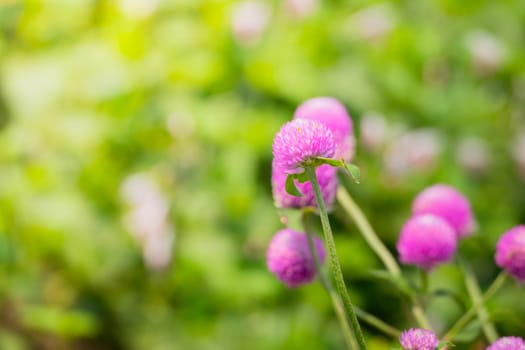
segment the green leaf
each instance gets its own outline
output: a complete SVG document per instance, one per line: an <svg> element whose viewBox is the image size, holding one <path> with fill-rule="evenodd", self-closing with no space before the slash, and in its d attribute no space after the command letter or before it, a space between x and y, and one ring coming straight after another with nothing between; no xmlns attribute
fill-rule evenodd
<svg viewBox="0 0 525 350"><path fill-rule="evenodd" d="M342 163L344 164L344 168L346 169L357 184L361 183L360 182L360 168L353 164Z"/></svg>
<svg viewBox="0 0 525 350"><path fill-rule="evenodd" d="M438 346L437 344L436 350L438 350L442 349L446 347L452 347L456 346L451 342L447 341L439 341Z"/></svg>
<svg viewBox="0 0 525 350"><path fill-rule="evenodd" d="M303 182L309 181L308 176L305 170L303 173L298 174L294 174L294 178L300 183L305 183Z"/></svg>
<svg viewBox="0 0 525 350"><path fill-rule="evenodd" d="M301 197L303 195L302 194L296 186L294 181L296 177L296 175L294 174L287 176L285 184L285 188L287 193L293 196Z"/></svg>
<svg viewBox="0 0 525 350"><path fill-rule="evenodd" d="M343 168L344 166L344 162L341 160L334 159L321 157L317 157L316 160L319 165L323 164L327 164L335 167L339 167Z"/></svg>

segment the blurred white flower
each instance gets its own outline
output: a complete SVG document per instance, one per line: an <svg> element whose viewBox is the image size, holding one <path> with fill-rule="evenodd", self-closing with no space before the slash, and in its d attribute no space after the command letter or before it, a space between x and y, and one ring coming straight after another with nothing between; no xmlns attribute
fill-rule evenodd
<svg viewBox="0 0 525 350"><path fill-rule="evenodd" d="M153 270L158 270L166 268L170 264L172 257L173 246L175 241L175 234L171 231L167 231L162 234L151 236L146 240L143 249L143 256L145 263L147 267Z"/></svg>
<svg viewBox="0 0 525 350"><path fill-rule="evenodd" d="M319 8L319 0L286 0L286 7L289 13L296 17L302 18L310 16L314 14Z"/></svg>
<svg viewBox="0 0 525 350"><path fill-rule="evenodd" d="M390 32L395 25L396 21L391 9L387 4L379 4L378 5L374 5L361 10L352 16L351 20L356 22L358 33L362 39L369 40L373 40L384 36Z"/></svg>
<svg viewBox="0 0 525 350"><path fill-rule="evenodd" d="M175 237L173 227L169 221L169 206L167 201L160 191L158 185L152 178L145 174L134 174L125 179L121 186L121 194L124 200L132 206L124 218L124 223L130 233L141 246L145 263L150 269L160 269L166 267L171 260L172 252L172 247Z"/></svg>
<svg viewBox="0 0 525 350"><path fill-rule="evenodd" d="M482 174L487 170L490 162L490 156L486 142L482 139L477 137L466 137L459 142L456 151L456 159L459 165L468 172L474 175Z"/></svg>
<svg viewBox="0 0 525 350"><path fill-rule="evenodd" d="M145 202L156 201L161 200L162 196L155 181L149 176L145 174L133 174L126 178L121 185L120 191L122 198L130 204L135 206L143 204Z"/></svg>
<svg viewBox="0 0 525 350"><path fill-rule="evenodd" d="M475 70L480 74L485 75L490 74L497 70L501 65L505 57L505 51L503 46L499 39L487 32L480 30L475 30L468 33L465 40L466 46L472 58Z"/></svg>
<svg viewBox="0 0 525 350"><path fill-rule="evenodd" d="M163 201L149 201L134 207L128 212L124 219L124 223L130 232L137 240L141 242L147 239L148 237L153 236L164 230L167 225L166 218L167 220L168 208Z"/></svg>
<svg viewBox="0 0 525 350"><path fill-rule="evenodd" d="M260 1L251 0L249 1L244 1L236 4L232 11L231 23L234 36L239 44L247 46L255 45L260 39L270 19L270 8L268 4Z"/></svg>
<svg viewBox="0 0 525 350"><path fill-rule="evenodd" d="M381 115L377 113L372 112L364 114L361 118L360 125L360 140L363 145L365 149L371 152L376 152L380 150L384 145L387 137L387 124L385 118Z"/></svg>
<svg viewBox="0 0 525 350"><path fill-rule="evenodd" d="M185 138L191 137L195 129L195 120L189 112L182 111L178 111L169 115L167 122L167 128L173 138L177 139L178 138L184 139Z"/></svg>
<svg viewBox="0 0 525 350"><path fill-rule="evenodd" d="M384 163L385 169L392 177L401 177L413 171L427 171L433 168L442 149L442 137L440 133L434 129L426 128L406 132L389 145L384 155Z"/></svg>
<svg viewBox="0 0 525 350"><path fill-rule="evenodd" d="M132 19L141 19L146 18L150 16L154 13L157 8L158 0L119 0L118 3L119 8L124 15Z"/></svg>

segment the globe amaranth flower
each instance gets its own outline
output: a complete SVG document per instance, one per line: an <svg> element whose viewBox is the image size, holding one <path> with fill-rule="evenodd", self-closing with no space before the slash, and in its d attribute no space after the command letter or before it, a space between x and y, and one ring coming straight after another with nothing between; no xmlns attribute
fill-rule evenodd
<svg viewBox="0 0 525 350"><path fill-rule="evenodd" d="M433 214L441 217L449 223L455 231L459 239L472 233L475 227L475 221L471 209L469 201L464 196L451 186L441 184L437 184L427 188L418 195L415 199L412 206L412 212L414 215L427 214Z"/></svg>
<svg viewBox="0 0 525 350"><path fill-rule="evenodd" d="M335 158L340 159L342 158L349 162L354 155L354 146L355 142L353 134L353 123L343 104L336 99L331 97L316 97L305 101L297 108L294 114L294 119L313 120L324 124L332 132L337 148Z"/></svg>
<svg viewBox="0 0 525 350"><path fill-rule="evenodd" d="M519 225L504 233L499 239L496 248L495 260L497 265L506 270L508 273L521 282L525 282L525 225Z"/></svg>
<svg viewBox="0 0 525 350"><path fill-rule="evenodd" d="M300 184L296 179L295 184L303 196L294 196L287 193L285 184L288 175L274 164L272 164L272 189L275 206L279 208L294 208L313 207L317 208L317 204L311 184L309 181ZM322 165L316 168L316 173L322 196L328 210L331 208L335 199L338 184L337 173L337 169L329 165Z"/></svg>
<svg viewBox="0 0 525 350"><path fill-rule="evenodd" d="M273 146L274 164L288 174L302 173L305 167L311 164L315 157L320 157L331 158L335 154L336 147L332 133L324 124L314 121L297 119L284 124L276 135L273 142Z"/></svg>
<svg viewBox="0 0 525 350"><path fill-rule="evenodd" d="M446 221L437 216L429 214L424 214L409 219L402 228L399 239L397 243L397 249L400 256L400 261L405 264L415 265L428 271L438 264L447 262L451 260L456 250L457 244L457 238L453 229Z"/></svg>
<svg viewBox="0 0 525 350"><path fill-rule="evenodd" d="M429 330L424 329L420 328L412 328L402 332L399 339L400 343L404 350L435 350L439 343L439 341L435 333Z"/></svg>
<svg viewBox="0 0 525 350"><path fill-rule="evenodd" d="M313 257L310 253L306 234L287 228L277 232L272 239L267 250L266 256L268 269L289 288L293 288L305 284L310 283L316 276L316 269ZM325 252L322 240L313 236L314 246L319 258L320 263L324 263L325 257Z"/></svg>
<svg viewBox="0 0 525 350"><path fill-rule="evenodd" d="M504 337L500 338L490 345L486 350L525 350L525 342L523 338L511 336L506 336L508 337Z"/></svg>

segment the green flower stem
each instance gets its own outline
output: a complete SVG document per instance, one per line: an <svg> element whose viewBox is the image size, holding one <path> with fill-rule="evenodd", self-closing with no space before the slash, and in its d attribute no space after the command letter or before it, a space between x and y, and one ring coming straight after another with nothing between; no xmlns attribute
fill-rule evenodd
<svg viewBox="0 0 525 350"><path fill-rule="evenodd" d="M360 320L390 336L397 338L401 335L401 331L394 327L390 325L373 315L366 312L355 306L354 307L355 313Z"/></svg>
<svg viewBox="0 0 525 350"><path fill-rule="evenodd" d="M492 343L497 340L499 336L492 322L489 321L489 315L486 309L481 301L482 297L482 293L474 273L470 265L466 260L459 257L459 261L465 276L465 280L468 293L473 305L481 305L477 310L478 316L482 324L483 331L488 341Z"/></svg>
<svg viewBox="0 0 525 350"><path fill-rule="evenodd" d="M355 313L349 296L347 292L339 260L337 255L335 243L331 229L325 204L321 194L321 192L314 167L307 167L306 172L313 189L318 207L324 235L330 258L332 270L337 290L342 300L350 322L350 325L357 340L360 350L367 350L365 340Z"/></svg>
<svg viewBox="0 0 525 350"><path fill-rule="evenodd" d="M361 209L354 201L344 187L340 186L337 191L337 199L343 208L354 221L360 232L371 248L381 260L390 274L396 277L401 277L401 270L393 256L384 245L377 235ZM427 329L431 329L430 324L425 315L422 306L415 296L412 300L411 310L413 315L420 327Z"/></svg>
<svg viewBox="0 0 525 350"><path fill-rule="evenodd" d="M306 232L309 250L313 258L318 277L321 284L330 297L342 330L344 339L348 349L355 349L358 347L357 342L350 329L346 315L341 300L337 294L333 289L329 280L322 269L321 263L313 242L313 234L311 225L308 220L309 214L307 210L303 210L302 217L303 226Z"/></svg>
<svg viewBox="0 0 525 350"><path fill-rule="evenodd" d="M323 270L317 254L314 254L313 231L309 219L309 210L303 210L303 214L302 216L303 226L307 234L310 251L314 259L314 263L319 277L320 282L326 291L330 295L335 310L339 319L348 346L348 338L352 338L348 323L341 300L335 291L330 281ZM401 333L401 331L390 325L378 318L355 306L354 309L358 319L379 330L385 334L393 337L398 338ZM354 342L354 348L358 346Z"/></svg>
<svg viewBox="0 0 525 350"><path fill-rule="evenodd" d="M506 280L507 275L503 270L493 282L487 290L484 295L482 295L478 302L473 303L471 307L451 328L443 337L443 340L452 340L465 326L469 321L478 311L482 307L485 302L491 298L504 283Z"/></svg>
<svg viewBox="0 0 525 350"><path fill-rule="evenodd" d="M422 269L421 270L421 291L423 295L426 295L428 293L429 289L429 274L426 270Z"/></svg>

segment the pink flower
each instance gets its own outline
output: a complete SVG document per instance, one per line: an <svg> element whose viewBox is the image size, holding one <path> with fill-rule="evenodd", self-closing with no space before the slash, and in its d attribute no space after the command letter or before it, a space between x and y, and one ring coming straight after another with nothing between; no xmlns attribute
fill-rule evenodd
<svg viewBox="0 0 525 350"><path fill-rule="evenodd" d="M435 267L436 265L450 261L455 253L457 245L457 239L453 229L446 221L437 216L429 214L414 217L407 221L403 227L397 245L397 249L399 253L401 263L415 265L428 271Z"/></svg>
<svg viewBox="0 0 525 350"><path fill-rule="evenodd" d="M288 287L292 288L312 282L317 273L312 255L310 253L306 234L287 228L277 232L270 242L266 256L268 269L280 280ZM325 251L322 241L318 238L314 236L314 247L321 263L324 263L325 257Z"/></svg>
<svg viewBox="0 0 525 350"><path fill-rule="evenodd" d="M432 331L420 328L412 328L402 332L400 336L400 343L404 350L435 350L439 343L437 336Z"/></svg>
<svg viewBox="0 0 525 350"><path fill-rule="evenodd" d="M525 282L525 225L519 225L504 233L499 239L496 248L495 260L497 265L504 269L515 278L521 282Z"/></svg>
<svg viewBox="0 0 525 350"><path fill-rule="evenodd" d="M273 142L274 165L287 174L302 173L305 167L311 165L313 161L316 157L321 157L330 158L334 156L336 149L332 133L325 125L315 121L307 120L297 119L283 125L279 132L276 135Z"/></svg>
<svg viewBox="0 0 525 350"><path fill-rule="evenodd" d="M342 158L349 162L354 153L353 123L343 104L336 99L331 97L316 97L305 101L297 108L294 114L294 119L312 120L322 123L332 132L337 148L335 158L340 159Z"/></svg>
<svg viewBox="0 0 525 350"><path fill-rule="evenodd" d="M471 209L469 201L464 196L451 186L438 184L427 188L416 197L412 205L412 211L413 215L428 214L433 214L442 218L447 221L457 234L458 238L462 238L472 233L475 227L475 221Z"/></svg>
<svg viewBox="0 0 525 350"><path fill-rule="evenodd" d="M500 338L490 345L486 350L525 350L525 342L522 338L518 337L510 336L506 336L508 337L504 337Z"/></svg>

